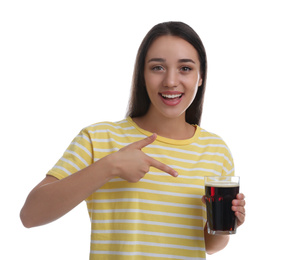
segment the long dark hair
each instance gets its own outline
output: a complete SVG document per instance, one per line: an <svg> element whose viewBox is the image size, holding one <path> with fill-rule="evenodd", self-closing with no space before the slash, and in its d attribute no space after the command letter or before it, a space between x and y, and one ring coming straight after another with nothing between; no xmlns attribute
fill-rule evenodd
<svg viewBox="0 0 287 260"><path fill-rule="evenodd" d="M205 49L201 40L196 32L191 27L184 23L180 22L166 22L155 25L147 34L140 45L137 55L135 64L132 85L131 94L127 116L134 117L139 117L145 115L149 108L151 102L147 93L145 84L144 73L145 59L149 48L154 41L161 36L169 35L179 37L190 43L197 51L200 63L200 70L202 81L202 85L199 87L195 98L191 105L186 109L186 122L199 125L201 120L205 89L207 69L207 61Z"/></svg>

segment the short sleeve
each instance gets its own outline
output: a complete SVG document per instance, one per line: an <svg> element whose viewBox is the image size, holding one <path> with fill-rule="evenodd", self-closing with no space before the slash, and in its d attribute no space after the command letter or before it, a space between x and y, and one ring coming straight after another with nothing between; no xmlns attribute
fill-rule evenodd
<svg viewBox="0 0 287 260"><path fill-rule="evenodd" d="M90 137L89 133L87 129L83 129L74 139L66 150L63 155L54 166L47 174L48 175L56 177L58 179L62 179L68 176L85 168L93 163L93 154L92 141Z"/></svg>
<svg viewBox="0 0 287 260"><path fill-rule="evenodd" d="M223 158L224 157L222 169L222 176L234 176L235 172L234 163L232 155L227 145L224 143L226 148L224 154Z"/></svg>

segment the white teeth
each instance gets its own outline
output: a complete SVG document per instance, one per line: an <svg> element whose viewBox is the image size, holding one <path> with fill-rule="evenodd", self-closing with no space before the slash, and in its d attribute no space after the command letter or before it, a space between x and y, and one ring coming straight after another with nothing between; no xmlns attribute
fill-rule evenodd
<svg viewBox="0 0 287 260"><path fill-rule="evenodd" d="M178 98L182 96L182 94L176 94L172 95L166 94L160 94L165 98L170 98L170 99L174 98Z"/></svg>

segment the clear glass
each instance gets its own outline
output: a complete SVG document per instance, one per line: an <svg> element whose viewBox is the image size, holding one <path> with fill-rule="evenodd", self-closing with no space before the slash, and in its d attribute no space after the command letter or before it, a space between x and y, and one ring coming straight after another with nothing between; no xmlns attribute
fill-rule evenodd
<svg viewBox="0 0 287 260"><path fill-rule="evenodd" d="M206 207L207 213L207 227L208 233L213 235L220 234L235 234L237 226L237 219L234 213L231 208L232 206L232 200L236 198L236 196L239 192L240 182L240 178L237 176L227 176L222 177L208 176L204 178L205 184Z"/></svg>

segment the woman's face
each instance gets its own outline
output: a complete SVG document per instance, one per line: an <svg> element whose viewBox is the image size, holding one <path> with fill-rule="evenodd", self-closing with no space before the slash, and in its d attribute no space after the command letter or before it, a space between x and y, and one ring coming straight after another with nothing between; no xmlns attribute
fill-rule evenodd
<svg viewBox="0 0 287 260"><path fill-rule="evenodd" d="M156 113L161 116L169 118L173 118L181 116L185 117L185 111L193 101L196 95L198 87L203 83L200 74L200 64L197 51L190 43L181 38L173 36L161 36L152 43L147 53L145 61L144 75L147 92L151 101L148 113Z"/></svg>

